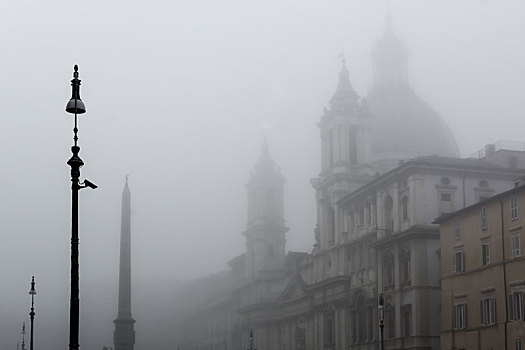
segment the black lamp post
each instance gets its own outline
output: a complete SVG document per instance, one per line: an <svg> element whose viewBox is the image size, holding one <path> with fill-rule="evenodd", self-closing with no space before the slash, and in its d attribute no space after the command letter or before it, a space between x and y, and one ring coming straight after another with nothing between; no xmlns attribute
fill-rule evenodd
<svg viewBox="0 0 525 350"><path fill-rule="evenodd" d="M254 342L253 329L250 329L249 340L249 345L250 347L246 350L256 350L258 349L254 348Z"/></svg>
<svg viewBox="0 0 525 350"><path fill-rule="evenodd" d="M25 333L26 335L25 326L25 322L23 322L22 331L21 330L22 337L21 350L25 350Z"/></svg>
<svg viewBox="0 0 525 350"><path fill-rule="evenodd" d="M378 303L378 312L380 332L381 350L384 350L384 300L381 292L379 296Z"/></svg>
<svg viewBox="0 0 525 350"><path fill-rule="evenodd" d="M72 96L67 104L66 109L68 113L74 114L74 144L71 148L72 156L67 163L71 168L72 211L71 246L71 284L70 307L70 332L69 336L70 340L69 347L70 350L77 350L79 347L79 264L78 260L79 252L78 243L79 245L78 232L78 191L83 188L88 187L94 189L98 187L87 180L82 183L79 182L80 174L80 169L84 164L78 155L80 148L77 144L78 138L77 115L85 113L86 109L84 104L80 97L80 82L77 65L75 64L73 78L71 81L72 89Z"/></svg>
<svg viewBox="0 0 525 350"><path fill-rule="evenodd" d="M31 325L30 332L30 350L33 350L33 334L34 318L35 314L34 309L34 297L36 294L34 276L32 276L31 287L29 293L31 296L31 310L29 314L30 316Z"/></svg>

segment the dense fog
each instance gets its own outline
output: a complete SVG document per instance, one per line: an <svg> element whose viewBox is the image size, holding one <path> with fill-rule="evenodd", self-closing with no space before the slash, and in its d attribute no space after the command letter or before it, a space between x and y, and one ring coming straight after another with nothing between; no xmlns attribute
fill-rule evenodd
<svg viewBox="0 0 525 350"><path fill-rule="evenodd" d="M15 350L23 321L28 321L30 276L36 279L35 347L39 349L66 349L68 342L71 195L69 168L66 163L71 154L73 118L63 110L70 97L73 64L79 64L82 97L88 112L78 118L80 154L85 163L81 175L100 186L97 190L84 189L80 194L80 237L81 349L97 349L111 345L117 306L121 192L128 173L132 204L132 299L138 350L175 348L169 341L170 307L176 300L177 288L185 282L227 269L226 262L245 250L246 197L245 184L259 155L262 139L267 137L270 153L285 177L285 210L288 251L311 251L314 240L315 194L309 181L320 172L319 118L336 88L343 52L352 84L359 95L365 96L373 83L370 53L386 27L388 13L392 18L392 27L409 50L409 76L411 87L439 112L456 137L462 156L467 156L488 144L502 139L524 141L525 56L525 2L518 0L372 0L295 0L99 1L79 2L26 0L0 3L1 46L0 93L2 180L0 210L0 350Z"/></svg>

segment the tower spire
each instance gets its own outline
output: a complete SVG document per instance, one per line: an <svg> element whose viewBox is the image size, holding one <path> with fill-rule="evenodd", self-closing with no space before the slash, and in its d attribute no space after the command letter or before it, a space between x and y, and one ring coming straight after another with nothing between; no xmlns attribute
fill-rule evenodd
<svg viewBox="0 0 525 350"><path fill-rule="evenodd" d="M133 350L135 341L134 320L131 313L131 205L130 192L128 182L129 175L126 175L126 180L123 191L122 196L121 230L120 247L119 285L118 313L117 317L114 321L115 325L114 338L114 350Z"/></svg>
<svg viewBox="0 0 525 350"><path fill-rule="evenodd" d="M346 67L346 60L343 53L342 56L342 65L341 70L339 74L339 80L338 85L336 91L330 101L331 110L337 112L341 112L354 110L358 108L358 100L359 98L356 92L353 88L351 84L349 76L349 72Z"/></svg>
<svg viewBox="0 0 525 350"><path fill-rule="evenodd" d="M269 148L266 136L264 136L263 141L261 146L261 150L259 158L257 163L255 167L256 174L260 176L266 176L272 174L276 172L276 168L275 163L271 157L269 152Z"/></svg>

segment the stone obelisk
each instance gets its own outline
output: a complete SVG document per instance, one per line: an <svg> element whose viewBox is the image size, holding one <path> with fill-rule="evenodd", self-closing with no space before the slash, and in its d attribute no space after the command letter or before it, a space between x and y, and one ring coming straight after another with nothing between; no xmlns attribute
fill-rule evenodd
<svg viewBox="0 0 525 350"><path fill-rule="evenodd" d="M135 342L134 320L131 313L131 205L130 192L128 184L128 176L126 176L126 182L123 190L122 197L121 229L120 250L119 288L118 313L117 317L114 321L115 326L114 337L114 350L133 350Z"/></svg>

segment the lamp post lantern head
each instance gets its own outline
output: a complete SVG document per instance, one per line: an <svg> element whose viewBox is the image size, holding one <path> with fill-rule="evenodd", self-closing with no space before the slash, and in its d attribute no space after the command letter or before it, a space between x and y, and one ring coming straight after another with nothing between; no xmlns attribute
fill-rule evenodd
<svg viewBox="0 0 525 350"><path fill-rule="evenodd" d="M381 324L383 323L384 319L384 299L382 293L379 295L378 302L378 306L379 320Z"/></svg>
<svg viewBox="0 0 525 350"><path fill-rule="evenodd" d="M381 308L385 307L384 306L384 299L382 293L379 295L378 302L378 306Z"/></svg>
<svg viewBox="0 0 525 350"><path fill-rule="evenodd" d="M68 102L66 106L66 112L73 114L82 114L86 112L86 108L83 102L80 97L80 84L81 80L78 78L79 74L77 65L75 65L74 70L73 79L71 80L72 92L72 97Z"/></svg>
<svg viewBox="0 0 525 350"><path fill-rule="evenodd" d="M29 292L30 295L35 295L37 294L35 289L35 285L34 276L32 276L31 287L31 288Z"/></svg>

